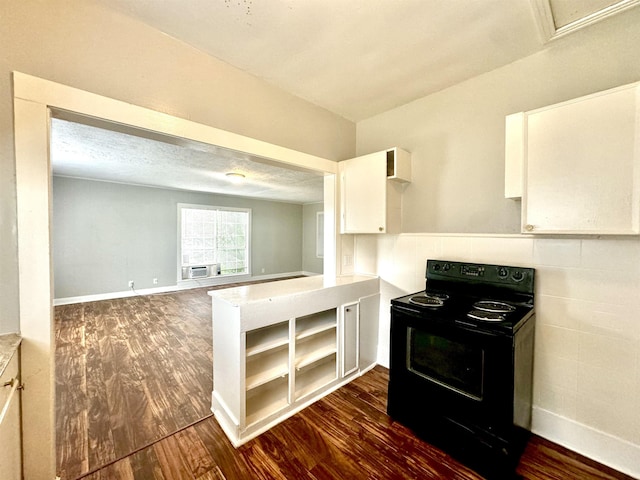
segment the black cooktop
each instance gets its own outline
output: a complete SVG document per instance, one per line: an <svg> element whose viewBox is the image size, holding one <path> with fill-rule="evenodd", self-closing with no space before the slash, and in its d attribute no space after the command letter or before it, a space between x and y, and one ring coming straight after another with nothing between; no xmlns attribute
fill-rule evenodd
<svg viewBox="0 0 640 480"><path fill-rule="evenodd" d="M491 332L515 333L533 313L534 283L535 270L531 268L484 264L476 264L442 260L428 260L425 274L426 282L425 290L391 300L391 305L412 311L414 316L430 322L440 322L454 326Z"/></svg>
<svg viewBox="0 0 640 480"><path fill-rule="evenodd" d="M527 295L511 294L494 298L450 291L425 290L391 300L392 306L397 306L413 311L415 315L421 317L426 321L450 323L460 327L494 332L515 333L520 327L533 313L533 298Z"/></svg>

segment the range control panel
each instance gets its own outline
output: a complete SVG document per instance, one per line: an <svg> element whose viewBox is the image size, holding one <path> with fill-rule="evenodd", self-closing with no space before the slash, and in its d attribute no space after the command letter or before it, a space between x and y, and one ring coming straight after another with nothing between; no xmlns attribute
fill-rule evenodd
<svg viewBox="0 0 640 480"><path fill-rule="evenodd" d="M511 266L466 263L442 260L428 260L427 265L426 276L427 280L432 279L437 280L476 283L485 283L509 286L514 286L519 285L523 291L533 290L533 283L535 270L531 268Z"/></svg>

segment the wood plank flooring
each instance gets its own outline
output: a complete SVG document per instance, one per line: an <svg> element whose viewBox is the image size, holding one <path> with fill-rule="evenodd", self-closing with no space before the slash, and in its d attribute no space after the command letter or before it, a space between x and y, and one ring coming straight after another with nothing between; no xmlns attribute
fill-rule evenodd
<svg viewBox="0 0 640 480"><path fill-rule="evenodd" d="M391 420L386 414L387 370L381 367L376 368L239 448L234 449L210 413L211 375L211 329L209 299L204 288L170 295L165 298L141 298L85 304L85 311L78 306L57 307L57 338L58 464L62 479L83 478L87 480L205 479L382 479L444 479L477 480L482 478L445 453L414 436L410 430ZM524 479L626 479L630 478L534 435L522 456L517 472ZM176 358L193 364L178 364Z"/></svg>
<svg viewBox="0 0 640 480"><path fill-rule="evenodd" d="M55 307L56 419L57 468L61 478L70 479L113 461L211 414L212 368L213 363L212 340L211 300L206 291L248 284L240 283L217 287L208 287L165 294L140 296Z"/></svg>

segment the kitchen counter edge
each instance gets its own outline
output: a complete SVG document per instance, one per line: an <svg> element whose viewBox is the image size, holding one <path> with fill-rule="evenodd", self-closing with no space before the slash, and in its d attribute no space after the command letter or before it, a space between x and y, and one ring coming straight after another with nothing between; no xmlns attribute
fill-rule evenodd
<svg viewBox="0 0 640 480"><path fill-rule="evenodd" d="M255 302L260 302L274 298L283 297L317 291L328 288L351 285L352 284L374 280L378 280L379 276L371 275L355 274L333 277L326 277L322 275L317 275L286 280L262 283L224 289L209 291L208 293L214 300L222 300L235 306L240 306Z"/></svg>

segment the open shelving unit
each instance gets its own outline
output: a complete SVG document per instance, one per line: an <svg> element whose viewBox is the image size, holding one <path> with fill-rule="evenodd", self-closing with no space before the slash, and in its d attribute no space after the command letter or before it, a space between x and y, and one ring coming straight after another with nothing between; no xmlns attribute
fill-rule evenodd
<svg viewBox="0 0 640 480"><path fill-rule="evenodd" d="M359 343L357 318L361 301L366 302L368 315L372 319L371 330L377 332L377 319L379 307L379 280L374 277L356 277L333 278L309 277L284 281L276 288L271 284L259 284L239 289L218 290L212 291L213 350L214 354L213 373L212 409L216 419L235 447L257 436L353 379L360 373L358 361ZM378 337L371 339L371 352L367 351L368 364L374 364ZM351 328L344 329L345 319Z"/></svg>
<svg viewBox="0 0 640 480"><path fill-rule="evenodd" d="M251 425L288 406L288 375L286 375L247 391L246 396L246 415L245 422L247 426Z"/></svg>
<svg viewBox="0 0 640 480"><path fill-rule="evenodd" d="M246 360L245 388L246 394L246 423L250 424L271 414L287 406L289 397L288 392L289 360L289 322L286 321L248 332L246 336L246 346L245 350Z"/></svg>
<svg viewBox="0 0 640 480"><path fill-rule="evenodd" d="M337 309L331 309L295 319L295 375L294 379L295 391L294 396L296 400L314 392L337 379L338 372L337 367Z"/></svg>

